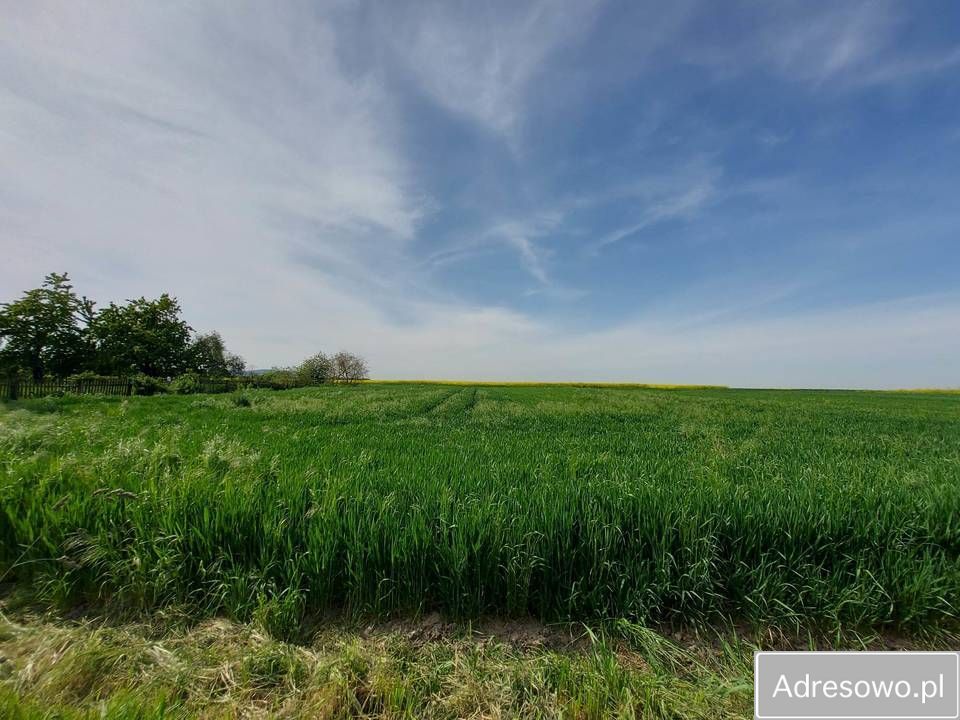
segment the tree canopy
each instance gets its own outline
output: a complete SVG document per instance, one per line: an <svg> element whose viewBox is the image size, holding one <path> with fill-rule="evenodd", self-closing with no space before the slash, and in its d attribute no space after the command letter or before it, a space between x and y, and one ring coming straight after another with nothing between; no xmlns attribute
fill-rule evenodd
<svg viewBox="0 0 960 720"><path fill-rule="evenodd" d="M92 350L87 333L87 328L94 316L94 303L86 298L76 296L67 274L50 273L45 279L41 287L25 292L20 299L0 305L0 364L9 372L26 369L35 381L41 381L47 374L66 375L81 370L89 360Z"/></svg>
<svg viewBox="0 0 960 720"><path fill-rule="evenodd" d="M227 351L224 341L218 331L199 335L193 340L188 349L190 366L192 370L201 374L217 377L236 376L243 374L245 367L245 361L239 356Z"/></svg>
<svg viewBox="0 0 960 720"><path fill-rule="evenodd" d="M228 352L222 336L217 331L197 334L181 316L182 310L177 298L165 293L154 299L142 297L119 304L112 302L97 312L94 302L75 293L67 274L50 273L39 288L25 291L19 299L0 305L0 370L15 377L25 373L38 383L49 375L64 377L79 373L95 373L114 376L147 376L161 381L184 375L220 378L244 375L246 362L238 355ZM355 354L342 351L330 356L320 352L307 358L297 367L268 371L263 377L271 376L282 387L324 384L328 382L355 382L368 378L367 361Z"/></svg>
<svg viewBox="0 0 960 720"><path fill-rule="evenodd" d="M180 316L181 309L177 300L165 293L153 301L142 297L120 305L112 303L97 314L90 326L90 334L97 351L97 368L104 374L143 374L156 377L171 377L186 371L190 366L189 349L192 329Z"/></svg>
<svg viewBox="0 0 960 720"><path fill-rule="evenodd" d="M178 299L166 293L155 299L142 297L119 304L113 302L97 311L92 301L75 293L66 273L52 273L46 277L41 287L25 291L19 299L0 305L0 368L8 374L27 374L37 383L49 375L61 377L82 372L121 376L144 375L156 378L170 378L188 371L219 377L242 374L245 366L243 359L227 351L222 337L216 332L194 336L192 329L182 317Z"/></svg>

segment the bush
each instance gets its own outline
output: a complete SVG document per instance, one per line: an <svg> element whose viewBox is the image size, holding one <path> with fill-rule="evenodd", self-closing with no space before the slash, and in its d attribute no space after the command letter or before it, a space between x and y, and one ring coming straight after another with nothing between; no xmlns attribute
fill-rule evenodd
<svg viewBox="0 0 960 720"><path fill-rule="evenodd" d="M107 375L103 375L90 371L87 371L67 376L64 380L69 384L76 386L84 382L104 381L113 382L122 379L117 376Z"/></svg>
<svg viewBox="0 0 960 720"><path fill-rule="evenodd" d="M297 374L299 382L306 386L319 385L329 381L333 375L334 369L332 360L322 352L314 355L304 360L298 368Z"/></svg>
<svg viewBox="0 0 960 720"><path fill-rule="evenodd" d="M151 396L157 394L166 392L168 388L167 384L163 380L146 375L141 373L131 378L134 395L143 396Z"/></svg>
<svg viewBox="0 0 960 720"><path fill-rule="evenodd" d="M304 385L296 368L275 368L261 374L245 378L249 383L251 387L275 389L283 389L301 387Z"/></svg>
<svg viewBox="0 0 960 720"><path fill-rule="evenodd" d="M181 374L170 383L169 388L170 392L177 394L194 394L202 392L202 385L200 376L196 373L192 372Z"/></svg>

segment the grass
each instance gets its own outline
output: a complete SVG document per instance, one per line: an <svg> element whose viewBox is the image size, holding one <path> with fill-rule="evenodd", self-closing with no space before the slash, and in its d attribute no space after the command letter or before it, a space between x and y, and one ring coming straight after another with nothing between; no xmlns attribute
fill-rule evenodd
<svg viewBox="0 0 960 720"><path fill-rule="evenodd" d="M374 717L431 719L468 717L575 718L745 718L752 700L750 647L720 642L681 645L651 633L633 640L597 638L575 652L563 647L519 646L501 637L477 635L464 626L430 638L409 632L409 627L359 630L349 626L326 629L308 646L286 644L253 627L220 620L161 630L148 625L34 620L28 624L0 621L0 651L15 668L12 682L0 683L0 716L18 719L170 718L299 717L323 718Z"/></svg>
<svg viewBox="0 0 960 720"><path fill-rule="evenodd" d="M941 648L956 645L960 579L960 403L950 393L759 391L572 385L367 384L277 392L249 391L232 395L106 399L71 397L26 401L0 408L0 643L0 716L16 718L307 717L746 717L750 713L752 649L771 646L886 647L890 642ZM476 633L478 617L505 623L559 622L570 637L556 644L553 631ZM431 631L436 610L452 630Z"/></svg>
<svg viewBox="0 0 960 720"><path fill-rule="evenodd" d="M706 385L651 384L647 383L605 382L544 382L522 381L492 381L454 380L367 380L362 382L367 384L384 385L419 385L423 386L436 385L479 387L524 387L547 388L567 387L588 388L633 389L722 389L726 386Z"/></svg>
<svg viewBox="0 0 960 720"><path fill-rule="evenodd" d="M567 387L368 385L242 395L111 399L65 398L23 402L0 413L0 577L65 606L89 601L146 611L176 605L266 625L280 637L294 638L304 614L335 608L381 615L439 610L456 617L531 615L544 621L625 619L641 623L707 624L731 619L785 628L867 629L885 627L916 633L953 625L960 595L960 405L949 395Z"/></svg>

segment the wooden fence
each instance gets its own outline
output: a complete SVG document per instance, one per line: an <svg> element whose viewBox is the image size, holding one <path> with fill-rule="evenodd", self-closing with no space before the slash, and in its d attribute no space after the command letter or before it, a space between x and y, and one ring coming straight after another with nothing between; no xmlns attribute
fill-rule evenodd
<svg viewBox="0 0 960 720"><path fill-rule="evenodd" d="M137 385L131 380L123 378L76 378L72 379L51 378L38 382L27 380L0 381L0 400L13 400L72 394L115 396L128 396L138 394ZM281 389L285 387L270 381L262 381L255 377L244 377L240 378L199 378L196 385L190 392L203 393L223 393L252 388Z"/></svg>
<svg viewBox="0 0 960 720"><path fill-rule="evenodd" d="M133 394L133 385L132 381L120 378L96 378L71 380L52 378L37 382L30 380L14 380L0 383L0 399L16 400L59 395L66 393L119 396L127 396Z"/></svg>

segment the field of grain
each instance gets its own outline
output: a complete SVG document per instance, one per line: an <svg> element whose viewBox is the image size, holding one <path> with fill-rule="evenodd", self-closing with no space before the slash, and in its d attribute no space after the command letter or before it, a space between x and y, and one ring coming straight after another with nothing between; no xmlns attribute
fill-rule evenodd
<svg viewBox="0 0 960 720"><path fill-rule="evenodd" d="M96 604L147 612L173 606L204 616L257 622L279 638L297 639L306 616L332 611L387 617L437 611L452 618L531 617L544 621L629 622L691 626L731 621L796 630L883 629L922 634L953 627L960 599L960 403L951 395L797 391L677 390L613 387L368 384L234 395L112 399L60 398L23 402L0 413L0 571L3 581L54 607Z"/></svg>

